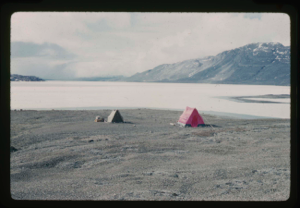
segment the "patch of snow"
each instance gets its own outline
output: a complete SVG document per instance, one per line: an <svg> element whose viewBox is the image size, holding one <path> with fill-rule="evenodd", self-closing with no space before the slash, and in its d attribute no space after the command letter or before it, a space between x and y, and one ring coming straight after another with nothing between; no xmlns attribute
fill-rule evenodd
<svg viewBox="0 0 300 208"><path fill-rule="evenodd" d="M278 45L280 43L278 42L272 42L269 44L274 45Z"/></svg>
<svg viewBox="0 0 300 208"><path fill-rule="evenodd" d="M277 56L275 59L280 60L282 59Z"/></svg>
<svg viewBox="0 0 300 208"><path fill-rule="evenodd" d="M190 77L197 73L197 71L195 71L191 73L188 75Z"/></svg>
<svg viewBox="0 0 300 208"><path fill-rule="evenodd" d="M269 48L267 47L262 46L262 43L260 43L257 48L254 49L253 52L260 51L269 52Z"/></svg>

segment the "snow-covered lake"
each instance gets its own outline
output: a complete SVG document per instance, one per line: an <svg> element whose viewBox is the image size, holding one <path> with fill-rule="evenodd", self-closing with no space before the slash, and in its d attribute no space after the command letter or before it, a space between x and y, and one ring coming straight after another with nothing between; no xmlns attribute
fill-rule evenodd
<svg viewBox="0 0 300 208"><path fill-rule="evenodd" d="M234 115L238 114L264 117L285 118L290 118L290 99L258 99L260 100L286 102L284 103L250 103L236 102L233 100L220 98L220 97L247 96L253 96L271 94L290 94L290 86L250 85L207 84L173 83L146 83L124 82L91 82L61 81L47 81L45 82L11 82L11 109L33 109L37 110L66 109L98 109L149 108L183 110L188 106L197 108L199 112L228 115Z"/></svg>

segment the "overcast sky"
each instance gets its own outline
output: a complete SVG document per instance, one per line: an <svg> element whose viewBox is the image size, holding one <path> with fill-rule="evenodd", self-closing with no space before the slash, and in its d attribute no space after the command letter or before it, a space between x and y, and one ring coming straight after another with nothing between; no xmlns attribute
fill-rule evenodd
<svg viewBox="0 0 300 208"><path fill-rule="evenodd" d="M19 12L13 14L11 18L11 74L32 75L47 79L104 76L112 76L119 75L130 76L136 73L151 69L161 64L174 63L189 59L199 58L211 55L216 55L221 52L243 46L250 43L263 42L279 42L286 46L290 46L290 20L288 15L277 13L121 13L71 12Z"/></svg>

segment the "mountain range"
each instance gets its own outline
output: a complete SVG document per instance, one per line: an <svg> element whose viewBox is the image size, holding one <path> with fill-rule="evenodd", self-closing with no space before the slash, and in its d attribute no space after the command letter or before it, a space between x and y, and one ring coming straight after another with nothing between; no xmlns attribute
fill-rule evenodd
<svg viewBox="0 0 300 208"><path fill-rule="evenodd" d="M137 73L129 77L120 76L100 77L86 77L69 79L69 81L108 81L143 82L161 82L184 83L200 83L223 84L241 84L274 85L290 85L290 46L285 46L280 43L268 42L270 43L253 43L234 49L225 51L220 53L215 56L208 56L201 58L193 59L171 64L164 64L157 66L152 69L139 73ZM15 74L11 74L10 81L46 81L42 79L34 76L24 76Z"/></svg>
<svg viewBox="0 0 300 208"><path fill-rule="evenodd" d="M121 75L122 76L117 76L101 77L84 77L72 79L72 80L77 81L122 81L127 77L125 77Z"/></svg>
<svg viewBox="0 0 300 208"><path fill-rule="evenodd" d="M188 60L172 64L164 64L143 72L134 74L133 76L124 79L121 81L140 82L163 82L186 83L203 83L226 84L250 84L273 85L290 85L290 46L285 46L280 43L268 42L270 43L253 43L232 50L228 50L220 53L215 56L209 56L202 58Z"/></svg>

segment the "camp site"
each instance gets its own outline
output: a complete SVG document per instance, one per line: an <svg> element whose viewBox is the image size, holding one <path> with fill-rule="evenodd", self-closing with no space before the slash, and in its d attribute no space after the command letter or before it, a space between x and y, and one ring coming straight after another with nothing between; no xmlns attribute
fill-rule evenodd
<svg viewBox="0 0 300 208"><path fill-rule="evenodd" d="M3 134L0 147L4 166L1 188L11 203L4 204L10 207L27 206L58 206L55 204L89 206L94 203L116 201L169 201L198 202L205 207L211 203L223 208L219 202L239 207L249 203L254 207L260 203L264 206L274 206L288 207L297 200L297 185L293 179L297 174L297 168L293 167L293 156L297 155L297 109L296 105L297 89L297 45L296 36L297 14L289 4L260 4L255 1L224 1L220 4L210 1L197 5L184 2L164 4L145 1L152 9L125 0L128 11L119 2L111 1L113 7L106 9L109 1L92 1L85 1L81 4L66 2L57 7L44 1L14 1L17 3L4 5L1 15L1 21L5 26L3 32L4 41L1 77L1 113Z"/></svg>
<svg viewBox="0 0 300 208"><path fill-rule="evenodd" d="M211 115L204 113L190 106L184 108L180 111L168 110L158 110L142 108L136 109L129 109L74 111L70 110L32 111L12 111L12 139L11 158L12 197L18 200L22 197L26 199L51 200L55 199L74 200L171 200L179 201L210 199L227 200L250 200L252 195L258 193L256 198L263 200L267 190L272 189L274 182L282 184L280 189L266 194L273 199L279 197L275 193L281 193L280 197L284 197L287 189L286 182L289 176L289 170L285 164L289 157L278 157L278 150L285 150L289 148L288 135L288 129L289 121L280 119L244 119ZM27 135L21 135L17 128L28 129ZM29 129L28 122L35 123L36 129ZM272 134L274 127L277 127L276 135ZM263 189L257 189L258 184ZM264 157L269 154L273 157Z"/></svg>

